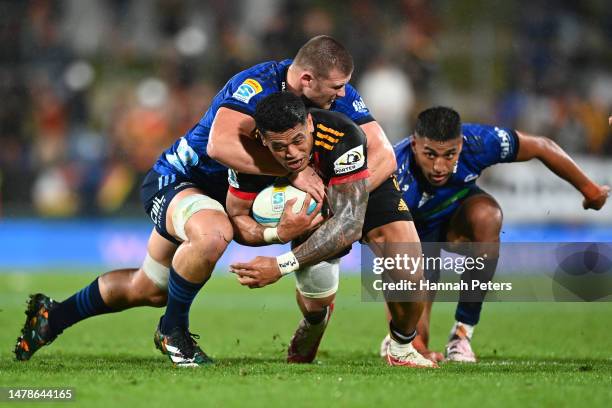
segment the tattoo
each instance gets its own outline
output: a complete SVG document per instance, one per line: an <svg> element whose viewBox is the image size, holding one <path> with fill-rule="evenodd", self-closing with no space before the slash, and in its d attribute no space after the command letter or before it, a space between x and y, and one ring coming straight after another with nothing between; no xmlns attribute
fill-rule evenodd
<svg viewBox="0 0 612 408"><path fill-rule="evenodd" d="M367 184L366 180L359 180L355 182L333 185L328 190L328 201L333 216L324 222L307 240L297 247L293 251L300 264L305 266L312 265L329 258L343 250L361 237L364 220L368 199Z"/></svg>

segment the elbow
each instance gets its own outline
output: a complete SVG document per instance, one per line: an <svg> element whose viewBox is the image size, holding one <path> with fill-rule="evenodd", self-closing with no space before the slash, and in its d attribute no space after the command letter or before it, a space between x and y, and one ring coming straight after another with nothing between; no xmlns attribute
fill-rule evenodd
<svg viewBox="0 0 612 408"><path fill-rule="evenodd" d="M357 220L351 220L351 227L347 229L346 238L346 244L349 245L361 239L364 222L363 218L359 223Z"/></svg>
<svg viewBox="0 0 612 408"><path fill-rule="evenodd" d="M209 141L206 150L207 154L210 158L214 160L219 161L219 150L216 145L216 143L213 143L210 139Z"/></svg>

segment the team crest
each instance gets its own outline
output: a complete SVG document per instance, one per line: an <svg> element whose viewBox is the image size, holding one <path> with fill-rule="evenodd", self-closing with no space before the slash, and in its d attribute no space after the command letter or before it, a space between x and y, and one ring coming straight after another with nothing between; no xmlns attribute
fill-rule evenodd
<svg viewBox="0 0 612 408"><path fill-rule="evenodd" d="M249 78L244 81L233 94L233 98L245 103L249 103L250 99L257 94L263 91L263 89L259 82L253 79Z"/></svg>

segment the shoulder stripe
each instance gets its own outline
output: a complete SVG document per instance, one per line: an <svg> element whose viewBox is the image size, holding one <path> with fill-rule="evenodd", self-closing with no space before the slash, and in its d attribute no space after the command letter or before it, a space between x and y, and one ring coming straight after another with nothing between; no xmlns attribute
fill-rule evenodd
<svg viewBox="0 0 612 408"><path fill-rule="evenodd" d="M327 127L322 124L318 123L316 127L321 130L337 137L342 137L344 134L344 132L341 132L331 128Z"/></svg>
<svg viewBox="0 0 612 408"><path fill-rule="evenodd" d="M326 143L322 141L318 140L315 140L315 146L321 146L326 149L329 150L333 150L334 146Z"/></svg>
<svg viewBox="0 0 612 408"><path fill-rule="evenodd" d="M335 138L334 138L323 133L317 131L316 133L316 137L326 140L333 143L336 143L340 140Z"/></svg>

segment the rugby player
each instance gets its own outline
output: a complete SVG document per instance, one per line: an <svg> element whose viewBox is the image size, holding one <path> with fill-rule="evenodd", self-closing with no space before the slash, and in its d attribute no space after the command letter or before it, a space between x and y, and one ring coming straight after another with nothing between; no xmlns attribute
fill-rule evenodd
<svg viewBox="0 0 612 408"><path fill-rule="evenodd" d="M404 199L409 206L422 242L448 242L448 248L452 253L454 244L470 242L481 243L499 243L502 223L502 210L494 198L477 186L476 181L484 169L494 164L527 161L537 158L554 173L574 186L583 196L583 208L598 210L604 206L609 195L610 187L598 184L589 178L573 160L554 142L546 137L536 136L507 128L477 124L461 124L459 113L447 107L433 107L420 113L415 128L414 135L394 145L398 164L398 178ZM460 302L456 306L455 319L445 351L447 360L462 362L475 362L476 358L470 343L481 313L482 302ZM443 360L442 354L428 351L429 323L432 301L427 304L419 325L415 346L425 356L435 361ZM497 245L476 246L475 256L488 255L483 275L488 281L492 278L496 268L499 251ZM425 271L428 279L439 279L439 271Z"/></svg>
<svg viewBox="0 0 612 408"><path fill-rule="evenodd" d="M255 120L263 142L278 162L291 172L302 171L311 164L327 186L326 195L330 216L305 240L295 242L292 250L275 258L258 257L248 263L236 263L231 266L232 272L236 273L241 284L255 289L275 282L284 275L295 272L297 303L304 315L290 343L287 360L291 362L308 363L313 361L330 317L339 280L338 257L346 252L354 242L362 238L378 243L381 235L376 229L392 228L401 237L409 238L414 227L409 212L401 207L402 200L400 191L393 185L384 184L367 194L368 166L366 156L366 135L356 124L342 114L318 109L307 111L301 99L288 91L268 96L257 104ZM235 238L238 242L248 245L285 242L303 233L298 230L293 236L281 235L277 228L263 228L250 215L250 210L258 192L274 182L274 177L238 173L230 177L230 188L227 200L227 209L234 226ZM388 364L393 365L424 367L436 366L433 362L422 357L411 344L416 334L416 325L422 310L418 302L388 302L391 313ZM400 277L417 282L423 276L421 271L413 275L406 273ZM307 196L300 215L314 219L316 212L309 216L305 212L310 200ZM291 213L292 203L288 203L285 212ZM399 278L400 272L394 270L395 278Z"/></svg>
<svg viewBox="0 0 612 408"><path fill-rule="evenodd" d="M51 342L67 328L80 321L96 315L121 311L136 306L167 307L154 337L156 345L178 366L193 366L210 361L189 332L188 316L191 303L212 272L215 264L233 236L231 224L223 208L228 189L226 165L244 173L287 175L287 171L255 137L255 122L252 116L258 100L271 93L284 90L303 96L308 103L321 108L344 113L361 126L368 138L368 152L370 159L369 188L388 181L395 169L393 150L380 127L372 117L356 90L348 84L353 68L352 58L346 49L330 36L319 36L308 41L299 51L294 60L262 63L234 75L213 99L210 107L198 123L161 155L142 183L141 197L146 211L155 225L148 242L146 258L140 268L115 270L104 274L63 302L57 302L43 294L31 295L26 312L27 318L15 348L17 360L27 360L41 347ZM289 176L295 186L310 193L319 203L323 198L323 186L319 176L309 167Z"/></svg>

